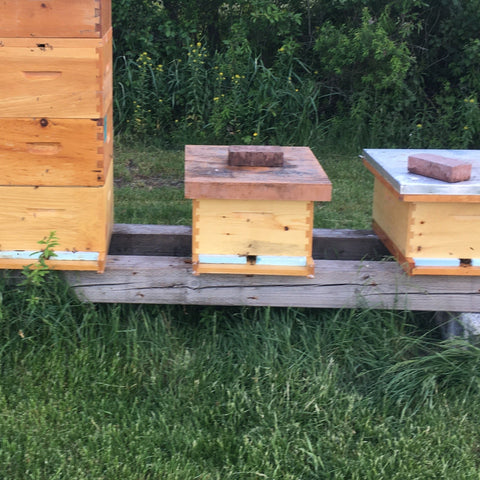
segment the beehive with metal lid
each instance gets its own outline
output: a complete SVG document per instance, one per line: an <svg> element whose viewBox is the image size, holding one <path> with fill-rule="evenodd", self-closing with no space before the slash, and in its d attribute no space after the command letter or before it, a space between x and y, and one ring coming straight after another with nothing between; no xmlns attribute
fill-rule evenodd
<svg viewBox="0 0 480 480"><path fill-rule="evenodd" d="M364 154L364 163L374 175L373 226L374 230L403 267L410 275L480 275L480 150L425 150L403 149L365 149ZM471 164L471 174L468 180L453 183L409 172L409 159L419 155L428 158L442 158L456 160Z"/></svg>
<svg viewBox="0 0 480 480"><path fill-rule="evenodd" d="M243 148L223 146L207 146L187 145L185 149L185 196L193 200L193 269L196 274L215 273L312 276L314 271L312 256L312 236L314 201L330 201L332 187L327 175L309 148L305 147L269 147Z"/></svg>

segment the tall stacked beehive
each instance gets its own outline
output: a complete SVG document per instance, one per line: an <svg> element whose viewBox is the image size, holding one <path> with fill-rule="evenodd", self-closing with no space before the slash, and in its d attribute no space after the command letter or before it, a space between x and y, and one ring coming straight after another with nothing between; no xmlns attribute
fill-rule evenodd
<svg viewBox="0 0 480 480"><path fill-rule="evenodd" d="M0 268L19 268L34 261L32 253L39 250L38 242L54 231L59 243L55 250L57 255L50 263L54 268L103 271L111 233L113 198L112 45L111 0L5 0L0 3Z"/></svg>

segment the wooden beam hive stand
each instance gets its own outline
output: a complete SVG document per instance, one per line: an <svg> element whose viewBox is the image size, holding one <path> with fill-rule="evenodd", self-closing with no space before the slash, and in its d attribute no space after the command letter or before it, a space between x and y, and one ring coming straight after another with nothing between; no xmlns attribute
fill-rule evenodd
<svg viewBox="0 0 480 480"><path fill-rule="evenodd" d="M186 146L185 194L193 201L193 228L149 225L113 225L113 149L111 0L18 0L0 2L0 84L0 205L0 269L18 269L36 260L32 253L39 250L38 241L55 231L60 244L55 250L58 256L48 264L60 270L81 299L94 302L262 306L332 308L374 308L468 312L480 312L480 191L479 152L468 153L473 164L472 178L455 187L433 179L410 191L411 181L395 170L400 164L405 171L409 151L365 150L365 163L375 176L373 223L375 231L313 229L313 201L330 201L331 183L308 147L268 147L260 152L243 147ZM456 151L453 156L463 157L466 152ZM449 155L450 151L434 152Z"/></svg>

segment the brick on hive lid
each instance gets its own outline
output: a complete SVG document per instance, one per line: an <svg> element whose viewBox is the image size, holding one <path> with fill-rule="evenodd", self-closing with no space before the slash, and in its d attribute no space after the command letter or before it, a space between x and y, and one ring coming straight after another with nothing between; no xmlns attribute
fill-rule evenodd
<svg viewBox="0 0 480 480"><path fill-rule="evenodd" d="M469 180L471 175L472 164L455 158L445 157L438 155L426 153L422 153L408 156L408 172L440 180L451 183L459 182Z"/></svg>
<svg viewBox="0 0 480 480"><path fill-rule="evenodd" d="M284 155L281 147L273 146L243 146L230 146L228 150L228 165L233 166L260 167L282 167L284 162Z"/></svg>

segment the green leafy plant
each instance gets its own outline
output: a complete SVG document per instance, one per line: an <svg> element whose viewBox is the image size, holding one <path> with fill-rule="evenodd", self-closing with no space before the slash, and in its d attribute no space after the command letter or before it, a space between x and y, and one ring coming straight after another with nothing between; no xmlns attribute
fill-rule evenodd
<svg viewBox="0 0 480 480"><path fill-rule="evenodd" d="M42 285L46 276L51 272L52 267L47 264L47 261L57 256L54 250L54 248L60 244L54 230L48 236L37 242L42 248L38 251L32 253L31 256L38 256L37 261L36 262L25 266L22 272L25 277L26 277L23 283L25 285L31 285L38 287Z"/></svg>

